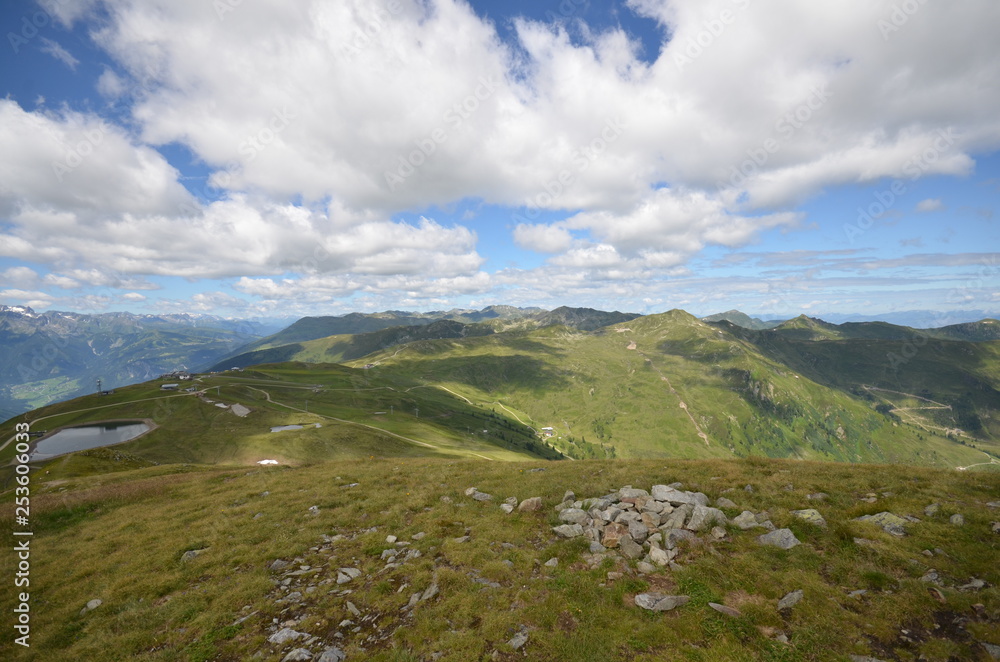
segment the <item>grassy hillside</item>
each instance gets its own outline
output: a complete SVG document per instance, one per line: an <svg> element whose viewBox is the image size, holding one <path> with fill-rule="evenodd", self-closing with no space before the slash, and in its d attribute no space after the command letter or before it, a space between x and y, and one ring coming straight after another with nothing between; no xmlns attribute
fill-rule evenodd
<svg viewBox="0 0 1000 662"><path fill-rule="evenodd" d="M236 367L242 368L260 364L293 361L316 363L333 363L353 360L381 350L419 340L484 336L496 332L490 322L467 324L450 320L438 320L427 324L412 326L396 326L366 333L331 335L326 337L250 351L227 359L211 367L211 371L221 371Z"/></svg>
<svg viewBox="0 0 1000 662"><path fill-rule="evenodd" d="M836 342L796 341L773 331L753 332L724 323L709 325L679 310L659 315L651 315L589 333L556 326L529 332L499 334L488 337L416 342L361 359L354 364L377 362L373 374L402 376L422 383L442 385L482 406L499 407L537 429L554 427L553 445L573 457L727 457L753 455L860 462L904 462L953 467L989 463L998 450L993 429L986 425L979 436L958 437L940 426L924 424L923 412L912 412L906 418L893 414L893 405L876 409L885 399L862 387L867 384L879 385L870 353L850 354L857 343L843 346L840 364L826 365L790 351L781 353L760 339L776 338L772 346L814 352L835 351ZM955 384L982 377L988 396L994 388L1000 365L993 343L974 344L982 360L953 360L945 378ZM908 368L928 380L937 379L934 365ZM1000 410L988 401L990 422ZM871 341L882 352L886 341Z"/></svg>
<svg viewBox="0 0 1000 662"><path fill-rule="evenodd" d="M839 338L817 342L774 331L751 332L721 323L720 327L752 344L761 353L819 383L854 395L883 408L904 409L898 418L905 419L925 432L943 434L962 442L973 443L995 453L1000 435L1000 341L973 342L931 338L916 331L910 336L897 339Z"/></svg>
<svg viewBox="0 0 1000 662"><path fill-rule="evenodd" d="M162 392L157 381L120 389L108 397L89 396L49 406L11 420L0 427L0 444L12 437L15 422L29 420L33 431L55 430L60 427L107 420L152 420L156 429L132 441L112 447L131 461L161 464L252 464L268 458L295 465L326 460L365 457L473 457L498 460L520 460L559 455L539 442L532 431L504 414L473 407L461 398L442 389L421 387L412 382L377 379L362 371L334 365L283 364L230 375L205 376L192 385L205 394ZM52 461L45 469L61 477L116 470L127 465L92 452L85 455L78 453ZM251 410L244 418L219 404L241 404ZM0 462L5 466L15 455L12 443L0 451ZM272 426L303 424L302 430L270 432ZM13 473L6 465L0 474L5 484Z"/></svg>
<svg viewBox="0 0 1000 662"><path fill-rule="evenodd" d="M277 468L163 466L58 482L40 472L34 475L31 529L31 649L14 645L10 632L0 642L0 659L21 661L188 662L251 660L277 662L301 646L316 660L322 651L336 646L352 660L466 662L470 660L606 661L717 660L849 661L849 654L899 660L990 660L986 644L1000 646L1000 536L990 530L998 511L985 505L1000 495L1000 475L893 466L866 466L768 460L632 461L533 463L368 458ZM592 556L582 539L560 540L550 528L559 523L554 507L569 488L580 498L603 495L629 484L645 489L674 481L715 501L724 495L738 507L722 506L730 519L742 509L766 513L776 526L790 528L802 544L787 551L757 544L758 529L745 531L728 524L721 540L703 531L697 544L681 543L675 566L644 570L616 553ZM885 511L917 517L900 539L855 518ZM634 595L649 591L689 596L689 603L663 614L636 607ZM542 497L541 512L505 514L497 505L507 497ZM827 525L815 526L791 515L801 508L818 508ZM283 626L308 637L278 645L268 640ZM798 605L779 611L778 600L796 589L804 592ZM9 615L16 605L14 590L0 591L0 610ZM495 497L482 503L464 495L470 485ZM339 568L357 569L358 577L338 585ZM2 554L2 572L13 577L14 554ZM5 505L0 520L11 531L13 507ZM709 602L738 610L736 616L717 613ZM521 632L527 639L517 651L510 643ZM929 517L923 509L934 502L941 508ZM384 550L399 550L395 559L384 557Z"/></svg>

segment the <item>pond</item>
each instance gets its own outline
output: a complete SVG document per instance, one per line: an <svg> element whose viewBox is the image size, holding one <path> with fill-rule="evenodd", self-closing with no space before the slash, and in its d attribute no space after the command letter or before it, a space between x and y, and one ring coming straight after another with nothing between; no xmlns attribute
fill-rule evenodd
<svg viewBox="0 0 1000 662"><path fill-rule="evenodd" d="M42 460L63 454L126 442L148 431L150 427L145 423L137 421L127 421L66 428L37 443L31 455L31 461Z"/></svg>
<svg viewBox="0 0 1000 662"><path fill-rule="evenodd" d="M296 424L287 425L277 426L271 427L271 432L278 432L292 430L299 430L304 429L305 425ZM315 428L323 427L318 423L314 424Z"/></svg>

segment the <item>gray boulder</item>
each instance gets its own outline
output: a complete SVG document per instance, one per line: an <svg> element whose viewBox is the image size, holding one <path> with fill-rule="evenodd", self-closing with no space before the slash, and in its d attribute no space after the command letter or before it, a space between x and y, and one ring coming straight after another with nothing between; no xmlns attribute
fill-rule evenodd
<svg viewBox="0 0 1000 662"><path fill-rule="evenodd" d="M541 510L542 506L542 501L541 497L532 497L522 501L518 507L518 511L523 512L535 512Z"/></svg>
<svg viewBox="0 0 1000 662"><path fill-rule="evenodd" d="M587 512L581 509L573 508L569 508L561 511L558 516L560 521L571 524L584 524L589 518Z"/></svg>
<svg viewBox="0 0 1000 662"><path fill-rule="evenodd" d="M672 596L659 593L643 593L635 596L634 600L636 605L641 608L653 611L668 611L685 604L690 600L689 596Z"/></svg>
<svg viewBox="0 0 1000 662"><path fill-rule="evenodd" d="M644 543L649 535L649 529L640 521L633 520L628 523L628 529L630 537L636 542L640 544Z"/></svg>
<svg viewBox="0 0 1000 662"><path fill-rule="evenodd" d="M679 542L683 540L693 544L699 542L698 537L690 531L683 529L671 529L663 532L664 547L667 549L674 549Z"/></svg>
<svg viewBox="0 0 1000 662"><path fill-rule="evenodd" d="M885 531L891 535L902 536L906 535L905 525L909 524L907 520L892 513L885 511L874 515L868 515L857 518L855 521L866 521L871 522L879 526Z"/></svg>
<svg viewBox="0 0 1000 662"><path fill-rule="evenodd" d="M702 505L695 505L690 519L685 528L695 531L700 531L715 524L726 525L728 520L723 512L717 508L713 508Z"/></svg>
<svg viewBox="0 0 1000 662"><path fill-rule="evenodd" d="M271 635L268 639L269 642L276 645L283 645L289 641L293 641L310 636L305 633L299 632L286 627Z"/></svg>
<svg viewBox="0 0 1000 662"><path fill-rule="evenodd" d="M762 535L757 538L758 542L763 545L773 546L786 550L801 544L790 529L778 529Z"/></svg>
<svg viewBox="0 0 1000 662"><path fill-rule="evenodd" d="M632 559L637 559L643 556L643 547L635 541L629 536L623 536L619 542L619 548L626 557Z"/></svg>
<svg viewBox="0 0 1000 662"><path fill-rule="evenodd" d="M778 611L789 609L796 605L803 597L804 594L802 590L798 590L787 593L778 603Z"/></svg>
<svg viewBox="0 0 1000 662"><path fill-rule="evenodd" d="M565 524L553 528L552 530L558 535L565 538L573 538L581 536L584 534L583 527L578 524Z"/></svg>
<svg viewBox="0 0 1000 662"><path fill-rule="evenodd" d="M826 521L818 511L814 509L805 509L801 510L790 511L792 515L802 520L821 527L826 527Z"/></svg>
<svg viewBox="0 0 1000 662"><path fill-rule="evenodd" d="M761 526L757 521L755 515L750 511L743 511L740 515L734 518L731 522L742 530L745 530Z"/></svg>
<svg viewBox="0 0 1000 662"><path fill-rule="evenodd" d="M344 662L346 659L346 654L340 649L336 647L332 647L324 650L316 662Z"/></svg>
<svg viewBox="0 0 1000 662"><path fill-rule="evenodd" d="M684 504L673 510L670 514L665 517L661 516L661 529L680 529L684 528L688 518L691 514L694 508L689 504Z"/></svg>

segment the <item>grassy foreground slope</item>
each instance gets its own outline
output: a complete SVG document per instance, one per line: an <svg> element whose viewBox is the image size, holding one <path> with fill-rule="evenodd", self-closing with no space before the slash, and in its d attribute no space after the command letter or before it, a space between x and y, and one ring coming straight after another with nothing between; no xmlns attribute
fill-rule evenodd
<svg viewBox="0 0 1000 662"><path fill-rule="evenodd" d="M680 310L658 315L650 315L588 333L557 326L527 332L498 334L479 338L420 341L362 358L353 364L376 363L373 375L404 377L425 384L442 385L480 405L501 408L536 428L553 427L555 447L574 457L724 457L756 455L856 462L901 462L952 467L988 464L1000 453L989 428L984 436L950 436L947 427L921 424L923 412L914 411L905 417L893 414L894 405L875 410L883 400L864 388L868 383L895 384L876 373L885 366L864 353L849 361L850 347L841 351L836 380L801 352L821 353L834 346L832 341L794 341L767 331L753 332L724 323L707 324ZM1000 369L996 343L981 343L983 364L955 361L946 373L953 382L983 374L986 403L991 403ZM800 346L800 353L779 352L759 339L773 337L781 347ZM932 380L932 365L922 365Z"/></svg>
<svg viewBox="0 0 1000 662"><path fill-rule="evenodd" d="M467 662L471 660L605 661L844 660L851 654L901 660L989 660L985 644L1000 645L1000 536L990 530L1000 489L1000 475L895 466L871 466L766 460L630 461L519 463L392 458L337 461L297 467L155 467L46 485L44 474L34 474L31 553L31 649L13 645L10 633L0 641L0 660L175 662L282 660L295 647L305 647L313 656L334 645L347 653L347 660ZM757 545L755 532L727 526L725 538L680 549L679 567L643 574L616 555L593 562L582 540L562 541L550 531L566 488L582 497L603 495L624 485L646 488L675 481L715 499L727 495L740 509L767 510L777 527L790 527L803 544L787 551ZM664 614L639 610L632 597L644 590L691 596L690 603ZM884 511L919 517L901 539L855 517ZM505 497L543 497L543 511L506 515L497 505ZM814 526L791 516L792 509L818 507L828 526ZM273 645L268 638L283 626L316 638ZM381 557L391 548L420 552L394 566ZM801 603L779 612L778 599L795 589L803 591ZM9 623L15 591L0 591L0 609ZM492 502L474 501L463 494L470 485L496 496ZM339 567L361 571L350 583L336 584ZM739 616L726 616L708 608L709 601L736 608ZM4 576L13 576L13 553L0 554ZM8 503L0 512L1 525L11 531L13 511ZM529 635L517 652L508 643L519 631ZM925 517L924 507L939 502L939 513ZM961 527L948 522L953 513L965 516ZM276 559L291 564L279 571L270 570ZM390 534L407 543L404 548L386 541ZM438 593L409 604L435 585ZM82 612L88 601L97 599L101 606ZM806 498L825 491L825 501Z"/></svg>

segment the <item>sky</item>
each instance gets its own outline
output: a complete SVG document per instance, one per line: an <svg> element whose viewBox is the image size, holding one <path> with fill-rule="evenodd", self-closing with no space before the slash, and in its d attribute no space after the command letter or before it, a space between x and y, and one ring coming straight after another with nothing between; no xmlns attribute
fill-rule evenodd
<svg viewBox="0 0 1000 662"><path fill-rule="evenodd" d="M700 316L735 308L770 318L837 313L876 314L908 310L1000 310L1000 79L1000 3L857 0L818 3L807 0L475 0L28 0L2 3L0 57L0 304L45 310L209 313L227 317L266 318L394 310L427 311L504 304L550 308L565 305L645 313L681 308Z"/></svg>

